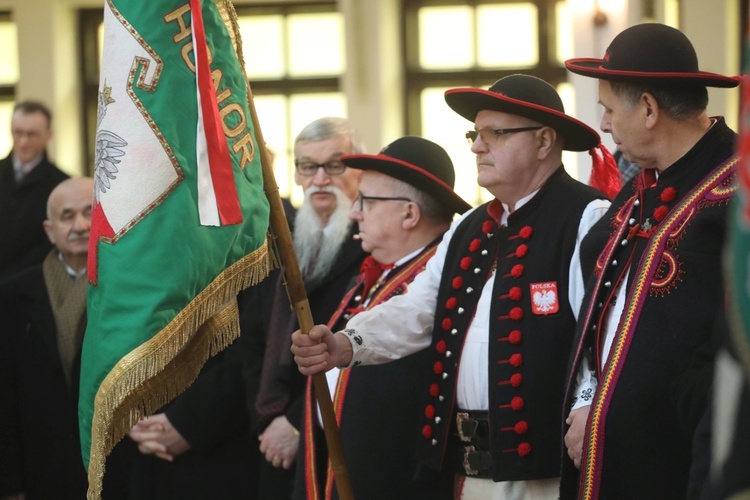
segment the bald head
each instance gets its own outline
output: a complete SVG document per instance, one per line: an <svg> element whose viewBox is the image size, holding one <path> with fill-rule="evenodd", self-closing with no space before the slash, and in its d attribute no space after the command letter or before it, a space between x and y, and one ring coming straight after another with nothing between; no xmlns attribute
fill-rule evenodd
<svg viewBox="0 0 750 500"><path fill-rule="evenodd" d="M50 241L60 252L67 265L79 272L86 267L88 243L94 186L93 178L82 177L82 178L67 179L54 188L48 199L47 206L47 218L44 222L44 228Z"/></svg>

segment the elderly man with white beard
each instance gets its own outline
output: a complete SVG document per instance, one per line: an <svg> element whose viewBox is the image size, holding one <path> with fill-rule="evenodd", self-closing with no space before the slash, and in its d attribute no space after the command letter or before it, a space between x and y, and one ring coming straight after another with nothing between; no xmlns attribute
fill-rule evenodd
<svg viewBox="0 0 750 500"><path fill-rule="evenodd" d="M362 171L346 167L339 159L343 155L364 153L364 149L352 124L342 118L322 118L311 123L302 130L295 140L295 182L304 189L305 197L295 219L293 238L313 317L327 322L356 278L365 255L355 237L355 225L348 219L349 210L357 196ZM291 314L286 293L279 280L265 333L267 341L258 396L255 405L259 428L264 430L260 435L260 450L266 459L261 468L259 499L289 498L294 475L294 463L299 443L299 429L302 418L305 378L300 376L292 359L290 333L299 327Z"/></svg>
<svg viewBox="0 0 750 500"><path fill-rule="evenodd" d="M224 360L203 371L198 380L163 412L143 420L129 432L143 454L152 454L150 471L135 471L137 485L130 498L180 498L181 493L196 499L205 492L207 498L290 498L304 398L305 380L292 360L290 335L298 326L292 312L280 273L276 272L259 285L247 290L238 297L241 313L241 339L223 353ZM357 196L361 170L347 168L339 159L342 155L365 153L357 131L347 119L327 117L312 122L300 132L295 141L295 182L304 190L305 198L294 219L293 240L314 320L318 323L327 321L357 277L365 254L355 236L356 225L349 220L348 213ZM241 443L246 449L238 450L239 442L232 430L240 425L242 438L258 435L260 443ZM264 456L259 471L250 470L250 449Z"/></svg>

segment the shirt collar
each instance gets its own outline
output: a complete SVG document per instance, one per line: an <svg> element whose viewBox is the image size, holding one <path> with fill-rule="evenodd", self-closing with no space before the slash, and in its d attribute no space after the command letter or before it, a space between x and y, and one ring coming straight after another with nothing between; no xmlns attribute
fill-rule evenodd
<svg viewBox="0 0 750 500"><path fill-rule="evenodd" d="M520 199L515 203L515 207L514 211L518 210L535 196L539 192L539 188L528 195ZM499 222L500 225L505 225L511 212L510 212L508 204L501 202L504 209Z"/></svg>
<svg viewBox="0 0 750 500"><path fill-rule="evenodd" d="M394 262L393 267L398 267L404 264L416 256L423 251L425 247L421 247L413 252L401 258Z"/></svg>
<svg viewBox="0 0 750 500"><path fill-rule="evenodd" d="M70 277L77 280L86 274L87 268L85 267L80 271L75 270L66 263L61 253L58 251L58 259L65 265L66 271Z"/></svg>
<svg viewBox="0 0 750 500"><path fill-rule="evenodd" d="M41 154L34 158L30 161L25 163L20 161L14 153L12 159L14 172L16 175L17 180L19 180L30 173L32 170L42 162L44 156L45 155Z"/></svg>

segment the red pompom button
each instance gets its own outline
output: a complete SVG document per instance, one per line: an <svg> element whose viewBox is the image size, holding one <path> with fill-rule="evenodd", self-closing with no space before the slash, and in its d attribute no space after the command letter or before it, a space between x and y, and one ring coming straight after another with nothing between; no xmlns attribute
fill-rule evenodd
<svg viewBox="0 0 750 500"><path fill-rule="evenodd" d="M660 198L662 202L667 203L674 201L676 197L677 192L675 188L671 187L666 187L662 192L660 195Z"/></svg>
<svg viewBox="0 0 750 500"><path fill-rule="evenodd" d="M515 278L519 278L523 274L524 270L524 266L520 264L518 264L513 266L511 270L510 275Z"/></svg>
<svg viewBox="0 0 750 500"><path fill-rule="evenodd" d="M434 363L433 368L433 372L436 374L441 374L443 371L443 363L439 361L438 361Z"/></svg>
<svg viewBox="0 0 750 500"><path fill-rule="evenodd" d="M658 206L655 210L653 215L656 220L656 221L660 222L665 217L668 212L668 207L664 205Z"/></svg>
<svg viewBox="0 0 750 500"><path fill-rule="evenodd" d="M522 258L525 257L528 252L528 246L524 244L522 244L517 247L515 254L518 258Z"/></svg>
<svg viewBox="0 0 750 500"><path fill-rule="evenodd" d="M521 354L516 353L516 354L511 355L509 359L510 364L515 367L520 367L523 363L523 359Z"/></svg>
<svg viewBox="0 0 750 500"><path fill-rule="evenodd" d="M519 444L517 452L520 457L523 457L529 454L531 450L531 447L529 443L522 443L520 444Z"/></svg>
<svg viewBox="0 0 750 500"><path fill-rule="evenodd" d="M443 329L447 331L451 329L453 324L451 318L446 318L442 320L442 325Z"/></svg>
<svg viewBox="0 0 750 500"><path fill-rule="evenodd" d="M446 342L444 340L440 340L436 345L436 349L439 354L444 354L447 350L446 346Z"/></svg>
<svg viewBox="0 0 750 500"><path fill-rule="evenodd" d="M510 343L516 345L520 343L522 339L522 335L520 331L521 330L515 330L511 331L508 337Z"/></svg>
<svg viewBox="0 0 750 500"><path fill-rule="evenodd" d="M428 405L425 409L424 415L429 419L435 418L434 417L435 413L435 409L433 405Z"/></svg>
<svg viewBox="0 0 750 500"><path fill-rule="evenodd" d="M532 237L533 233L533 228L530 226L524 226L519 232L519 236L524 239L528 240Z"/></svg>
<svg viewBox="0 0 750 500"><path fill-rule="evenodd" d="M465 257L461 259L460 264L461 269L466 270L468 270L471 266L472 262L472 258L470 257Z"/></svg>
<svg viewBox="0 0 750 500"><path fill-rule="evenodd" d="M439 394L439 388L438 384L431 384L429 390L430 395L433 397L437 397Z"/></svg>
<svg viewBox="0 0 750 500"><path fill-rule="evenodd" d="M427 439L431 438L433 434L433 430L431 426L429 425L425 425L422 429L422 435Z"/></svg>
<svg viewBox="0 0 750 500"><path fill-rule="evenodd" d="M454 297L452 297L447 300L445 305L446 309L450 310L454 310L456 308L457 304L457 299Z"/></svg>
<svg viewBox="0 0 750 500"><path fill-rule="evenodd" d="M472 252L476 251L480 248L481 244L481 240L477 238L476 238L471 241L471 242L469 246L469 250Z"/></svg>
<svg viewBox="0 0 750 500"><path fill-rule="evenodd" d="M509 298L514 301L517 301L521 300L522 296L522 289L519 287L512 287L509 292Z"/></svg>
<svg viewBox="0 0 750 500"><path fill-rule="evenodd" d="M522 319L524 315L523 309L519 307L515 307L511 309L510 314L510 318L513 320L518 321Z"/></svg>
<svg viewBox="0 0 750 500"><path fill-rule="evenodd" d="M522 421L517 422L514 426L514 430L518 435L525 434L528 430L528 426L527 422L522 420Z"/></svg>
<svg viewBox="0 0 750 500"><path fill-rule="evenodd" d="M463 287L463 278L459 276L455 277L452 281L452 287L457 290Z"/></svg>

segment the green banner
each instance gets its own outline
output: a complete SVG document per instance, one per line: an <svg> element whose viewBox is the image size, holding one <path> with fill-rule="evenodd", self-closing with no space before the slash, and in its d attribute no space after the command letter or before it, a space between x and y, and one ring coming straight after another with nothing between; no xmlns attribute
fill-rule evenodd
<svg viewBox="0 0 750 500"><path fill-rule="evenodd" d="M89 253L88 321L82 356L79 410L83 458L89 468L90 496L99 493L105 458L116 442L141 418L162 406L192 383L206 358L227 346L238 334L235 295L267 275L272 260L265 241L270 211L263 190L261 167L248 102L248 87L229 32L222 19L230 19L234 11L226 2L206 0L201 7L202 20L190 10L196 0L107 0L104 11L104 40L96 144L95 195ZM197 64L197 74L204 77L203 94L196 76L196 54L203 50L210 68Z"/></svg>

